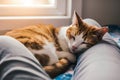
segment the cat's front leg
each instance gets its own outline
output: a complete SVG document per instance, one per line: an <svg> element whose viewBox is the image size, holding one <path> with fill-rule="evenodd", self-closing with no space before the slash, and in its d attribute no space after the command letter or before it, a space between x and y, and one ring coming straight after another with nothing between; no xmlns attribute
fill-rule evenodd
<svg viewBox="0 0 120 80"><path fill-rule="evenodd" d="M56 51L56 53L59 59L63 58L67 58L71 63L75 63L76 59L75 55L69 52L61 51Z"/></svg>
<svg viewBox="0 0 120 80"><path fill-rule="evenodd" d="M48 66L44 66L43 68L48 74L51 78L54 78L62 73L63 73L68 69L70 64L72 63L70 62L69 61L69 60L65 58L60 59L57 63L56 63L52 65Z"/></svg>

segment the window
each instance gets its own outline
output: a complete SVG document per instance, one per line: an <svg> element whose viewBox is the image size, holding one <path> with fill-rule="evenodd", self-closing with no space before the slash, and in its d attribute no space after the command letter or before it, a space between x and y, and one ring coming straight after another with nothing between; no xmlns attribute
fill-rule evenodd
<svg viewBox="0 0 120 80"><path fill-rule="evenodd" d="M33 18L31 19L36 18L34 19L39 18L70 18L71 14L71 4L72 0L1 0L0 3L0 19L17 19L15 18L19 19L28 18L26 19Z"/></svg>
<svg viewBox="0 0 120 80"><path fill-rule="evenodd" d="M22 6L31 6L34 5L32 6L40 5L53 4L55 3L55 0L1 0L0 3L2 5L15 5L19 6L17 5Z"/></svg>

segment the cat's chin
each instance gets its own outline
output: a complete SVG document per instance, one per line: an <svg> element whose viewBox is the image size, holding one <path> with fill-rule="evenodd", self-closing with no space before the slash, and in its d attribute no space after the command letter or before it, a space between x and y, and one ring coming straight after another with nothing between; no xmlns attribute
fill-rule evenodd
<svg viewBox="0 0 120 80"><path fill-rule="evenodd" d="M81 54L87 50L89 48L81 48L83 49L76 50L71 53L75 54Z"/></svg>
<svg viewBox="0 0 120 80"><path fill-rule="evenodd" d="M70 49L69 50L70 53L77 54L84 52L87 48L83 48L83 49L74 50Z"/></svg>
<svg viewBox="0 0 120 80"><path fill-rule="evenodd" d="M74 53L74 50L73 52L70 48L69 51L70 53Z"/></svg>

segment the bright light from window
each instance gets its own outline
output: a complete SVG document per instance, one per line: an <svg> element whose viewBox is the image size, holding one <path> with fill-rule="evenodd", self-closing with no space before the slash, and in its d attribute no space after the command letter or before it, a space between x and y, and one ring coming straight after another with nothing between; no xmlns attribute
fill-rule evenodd
<svg viewBox="0 0 120 80"><path fill-rule="evenodd" d="M12 6L10 5L14 6L12 5L23 6L34 6L38 5L36 6L43 5L54 5L55 4L55 0L0 0L0 5L8 5Z"/></svg>
<svg viewBox="0 0 120 80"><path fill-rule="evenodd" d="M21 4L25 6L29 6L34 4L34 1L32 0L21 0ZM17 1L19 0L15 0Z"/></svg>
<svg viewBox="0 0 120 80"><path fill-rule="evenodd" d="M55 0L48 0L50 4L55 4Z"/></svg>
<svg viewBox="0 0 120 80"><path fill-rule="evenodd" d="M72 0L0 0L0 19L41 19L39 18L45 19L49 17L50 18L70 18L71 16L71 6Z"/></svg>

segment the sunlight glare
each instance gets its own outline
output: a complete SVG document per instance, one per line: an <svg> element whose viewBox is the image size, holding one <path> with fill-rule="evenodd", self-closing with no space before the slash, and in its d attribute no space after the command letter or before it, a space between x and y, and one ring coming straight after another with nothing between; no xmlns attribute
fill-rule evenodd
<svg viewBox="0 0 120 80"><path fill-rule="evenodd" d="M25 6L30 6L34 5L34 1L32 0L21 0L21 4Z"/></svg>
<svg viewBox="0 0 120 80"><path fill-rule="evenodd" d="M24 6L22 7L27 6L25 7L33 6L31 7L40 6L51 6L49 5L54 6L55 4L55 0L0 0L0 6Z"/></svg>

